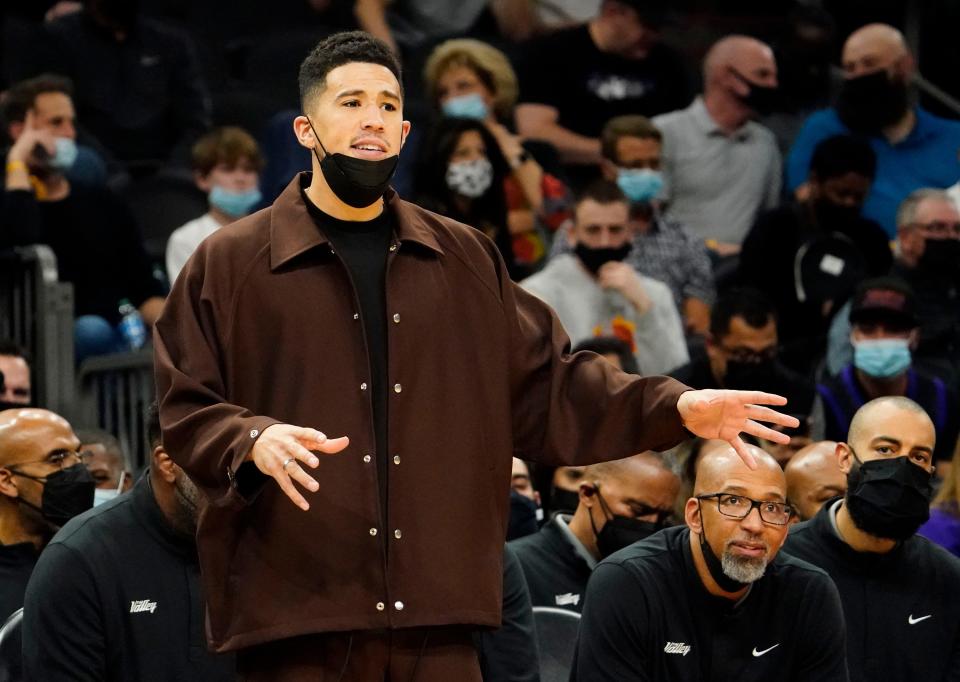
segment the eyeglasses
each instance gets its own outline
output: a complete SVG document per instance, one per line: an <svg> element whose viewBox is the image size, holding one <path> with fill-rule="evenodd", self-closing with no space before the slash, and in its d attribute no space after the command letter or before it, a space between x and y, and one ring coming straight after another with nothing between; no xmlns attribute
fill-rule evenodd
<svg viewBox="0 0 960 682"><path fill-rule="evenodd" d="M44 464L54 466L61 470L80 464L87 465L92 453L88 451L75 452L63 451L57 451L40 460L35 460L24 462L20 462L15 466L20 466L32 464Z"/></svg>
<svg viewBox="0 0 960 682"><path fill-rule="evenodd" d="M928 223L914 223L915 226L920 228L929 236L960 236L960 222L933 221Z"/></svg>
<svg viewBox="0 0 960 682"><path fill-rule="evenodd" d="M773 361L777 355L777 347L774 346L758 351L742 347L730 348L721 344L721 347L728 357L728 360L736 362L759 364L766 362Z"/></svg>
<svg viewBox="0 0 960 682"><path fill-rule="evenodd" d="M794 512L793 507L789 504L780 502L755 500L744 496L725 493L715 493L696 496L697 500L716 499L719 512L728 517L738 519L745 519L754 508L758 509L762 521L775 525L787 525Z"/></svg>

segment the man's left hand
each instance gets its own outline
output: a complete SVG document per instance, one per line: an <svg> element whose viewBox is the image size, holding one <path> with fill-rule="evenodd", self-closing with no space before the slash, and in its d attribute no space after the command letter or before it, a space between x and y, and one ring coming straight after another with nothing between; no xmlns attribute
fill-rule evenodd
<svg viewBox="0 0 960 682"><path fill-rule="evenodd" d="M720 439L728 441L750 469L758 467L739 434L743 432L781 444L788 444L790 439L787 435L763 425L759 421L792 428L799 426L799 421L795 418L773 410L762 405L785 405L787 401L785 397L758 391L714 390L694 390L683 393L676 405L685 427L696 436L708 439Z"/></svg>

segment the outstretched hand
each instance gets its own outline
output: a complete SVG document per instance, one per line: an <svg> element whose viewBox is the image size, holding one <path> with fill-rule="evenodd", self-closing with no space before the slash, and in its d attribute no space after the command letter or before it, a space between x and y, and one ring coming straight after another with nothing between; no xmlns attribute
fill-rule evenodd
<svg viewBox="0 0 960 682"><path fill-rule="evenodd" d="M749 468L756 469L757 463L740 436L742 432L781 444L789 444L790 437L760 423L765 422L791 428L799 426L798 419L763 406L768 405L782 406L788 402L783 396L757 391L715 390L695 390L683 393L678 401L677 407L684 425L692 433L705 439L720 439L728 441Z"/></svg>

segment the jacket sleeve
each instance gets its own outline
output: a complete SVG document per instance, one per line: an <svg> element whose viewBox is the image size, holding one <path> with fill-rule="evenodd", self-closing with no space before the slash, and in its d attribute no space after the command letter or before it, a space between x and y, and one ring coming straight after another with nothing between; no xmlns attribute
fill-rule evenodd
<svg viewBox="0 0 960 682"><path fill-rule="evenodd" d="M102 607L96 595L96 583L83 558L73 550L55 542L44 550L32 574L25 597L22 643L24 679L38 682L95 682L107 679L107 645L103 626Z"/></svg>
<svg viewBox="0 0 960 682"><path fill-rule="evenodd" d="M646 450L665 451L690 435L683 427L676 405L681 394L690 389L677 381L663 376L639 377L622 373L605 360L591 353L570 354L570 340L552 309L536 297L508 280L501 260L501 294L511 341L510 365L513 420L514 456L557 466L574 466L630 456Z"/></svg>
<svg viewBox="0 0 960 682"><path fill-rule="evenodd" d="M809 591L803 601L805 613L801 614L800 618L805 621L805 629L796 640L800 648L796 653L797 669L794 679L798 682L847 682L849 678L846 659L846 632L842 607L838 590L832 580L825 575L821 579L811 584L816 587Z"/></svg>
<svg viewBox="0 0 960 682"><path fill-rule="evenodd" d="M228 402L221 362L225 328L229 323L219 311L227 306L222 301L229 288L221 283L223 292L214 287L205 275L207 251L202 246L179 276L154 329L156 383L163 443L169 454L213 500L229 492L231 486L248 499L265 479L251 462L241 470L247 455L264 429L279 421L270 417L255 415L246 408Z"/></svg>

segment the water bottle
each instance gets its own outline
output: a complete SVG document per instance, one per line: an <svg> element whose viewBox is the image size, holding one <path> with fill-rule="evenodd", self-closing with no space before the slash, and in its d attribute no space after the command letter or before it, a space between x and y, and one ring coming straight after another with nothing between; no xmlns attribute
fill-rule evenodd
<svg viewBox="0 0 960 682"><path fill-rule="evenodd" d="M139 312L127 298L120 301L118 310L121 317L119 325L119 330L128 348L132 350L138 350L145 344L146 338L146 328L142 318Z"/></svg>

